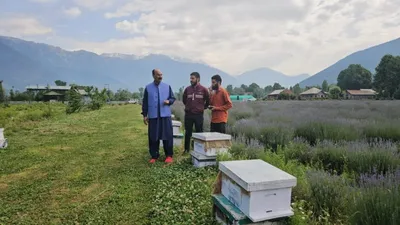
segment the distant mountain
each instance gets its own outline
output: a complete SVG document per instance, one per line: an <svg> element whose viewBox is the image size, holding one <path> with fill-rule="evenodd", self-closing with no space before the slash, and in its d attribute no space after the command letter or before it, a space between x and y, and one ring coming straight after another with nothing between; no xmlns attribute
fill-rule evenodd
<svg viewBox="0 0 400 225"><path fill-rule="evenodd" d="M235 78L220 70L201 63L189 62L183 59L176 60L164 55L150 55L142 57L114 53L98 55L94 53L82 50L78 51L67 51L60 48L44 44L21 40L21 39L0 36L0 79L4 80L5 86L14 86L20 90L24 90L25 86L31 84L53 84L55 80L59 79L68 82L69 84L74 83L85 85L93 85L101 88L108 84L114 91L120 88L127 88L132 91L136 91L141 87L152 81L151 69L156 68L160 68L164 75L164 81L169 83L175 91L181 87L189 85L189 74L194 71L200 72L202 83L208 86L210 83L211 76L218 73L223 77L223 85L237 82Z"/></svg>
<svg viewBox="0 0 400 225"><path fill-rule="evenodd" d="M261 68L253 70L244 73L236 77L238 85L242 84L249 85L252 83L257 83L259 86L264 87L268 85L272 85L276 82L285 87L293 86L303 80L309 77L309 75L307 74L303 74L295 76L289 76L277 71L267 68Z"/></svg>
<svg viewBox="0 0 400 225"><path fill-rule="evenodd" d="M301 82L300 85L302 87L316 85L321 85L324 80L327 80L329 84L337 82L337 78L340 72L345 69L351 64L360 64L364 67L369 70L374 74L375 73L375 69L384 55L389 54L396 55L400 55L400 38L393 40L370 48L360 51L356 52L340 60L336 63L316 74Z"/></svg>

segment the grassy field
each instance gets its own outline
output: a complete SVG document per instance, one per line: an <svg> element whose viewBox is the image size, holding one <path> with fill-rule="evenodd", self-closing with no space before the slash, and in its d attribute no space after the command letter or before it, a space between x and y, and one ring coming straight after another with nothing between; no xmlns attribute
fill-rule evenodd
<svg viewBox="0 0 400 225"><path fill-rule="evenodd" d="M179 207L174 209L159 211L163 204L181 204L165 201L165 197L178 200L172 196L162 196L166 191L170 191L170 182L180 183L182 177L193 181L176 188L177 194L190 196L197 193L192 184L205 186L204 180L212 177L197 173L190 167L186 170L181 166L184 162L166 168L162 161L151 167L148 163L147 136L147 129L142 122L139 107L130 105L122 106L108 106L101 110L76 114L67 116L63 113L66 109L61 105L50 106L42 105L16 106L3 110L2 115L1 126L6 127L6 136L9 140L9 148L0 152L0 224L128 224L158 224L164 213L179 212ZM185 218L176 217L178 222L192 219L189 212ZM183 176L179 177L172 171L181 170ZM199 191L208 196L207 189ZM188 206L198 207L196 202ZM215 173L211 170L208 174Z"/></svg>
<svg viewBox="0 0 400 225"><path fill-rule="evenodd" d="M210 196L217 173L217 168L196 169L191 165L189 157L180 155L181 149L175 149L175 163L168 166L161 162L152 165L148 165L147 128L142 122L139 105L123 105L107 106L100 110L65 115L65 105L31 104L0 108L0 127L6 127L6 136L9 140L9 148L0 152L0 224L214 224L211 209L212 205ZM400 154L399 150L400 130L400 103L395 101L315 101L303 102L280 101L276 102L237 103L231 111L228 130L234 137L234 144L229 155L219 155L219 160L231 160L260 158L297 177L297 185L293 190L292 206L296 214L288 220L288 224L297 225L322 224L357 224L370 225L381 224L396 225L400 218ZM182 103L177 102L173 109L178 120L183 118ZM205 115L205 131L209 129L209 111Z"/></svg>

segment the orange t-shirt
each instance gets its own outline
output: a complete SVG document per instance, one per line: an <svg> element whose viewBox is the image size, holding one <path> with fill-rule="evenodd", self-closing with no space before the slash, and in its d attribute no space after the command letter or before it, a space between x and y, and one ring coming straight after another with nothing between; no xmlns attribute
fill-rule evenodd
<svg viewBox="0 0 400 225"><path fill-rule="evenodd" d="M230 98L229 94L224 88L220 87L217 91L213 90L211 93L210 100L210 105L215 107L213 111L212 109L212 112L211 117L212 115L211 122L214 123L227 123L228 117L228 110L233 107L232 106L232 102Z"/></svg>

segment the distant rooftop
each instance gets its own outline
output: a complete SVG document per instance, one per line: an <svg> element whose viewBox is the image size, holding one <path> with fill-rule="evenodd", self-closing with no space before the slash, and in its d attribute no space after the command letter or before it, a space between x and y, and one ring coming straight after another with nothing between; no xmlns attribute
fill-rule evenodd
<svg viewBox="0 0 400 225"><path fill-rule="evenodd" d="M321 92L321 90L317 88L314 87L310 89L301 93L300 95L308 95L317 94Z"/></svg>
<svg viewBox="0 0 400 225"><path fill-rule="evenodd" d="M43 85L29 85L25 87L27 88L25 89L30 90L70 90L71 88L71 86L53 86L49 85L51 86Z"/></svg>
<svg viewBox="0 0 400 225"><path fill-rule="evenodd" d="M374 95L377 93L374 90L370 89L362 89L358 90L347 90L348 93L352 95Z"/></svg>
<svg viewBox="0 0 400 225"><path fill-rule="evenodd" d="M268 96L277 95L278 95L286 89L281 89L279 90L275 90L269 94L268 95Z"/></svg>

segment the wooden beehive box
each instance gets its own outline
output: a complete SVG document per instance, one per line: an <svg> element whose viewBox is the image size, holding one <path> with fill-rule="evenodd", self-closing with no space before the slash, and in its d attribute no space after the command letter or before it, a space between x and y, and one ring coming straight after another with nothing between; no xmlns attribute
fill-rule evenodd
<svg viewBox="0 0 400 225"><path fill-rule="evenodd" d="M294 214L291 207L291 195L292 187L296 186L297 179L293 176L261 160L241 160L239 161L231 161L219 162L219 169L221 172L221 193L234 205L238 208L249 218L254 222L258 222L262 221L291 216Z"/></svg>
<svg viewBox="0 0 400 225"><path fill-rule="evenodd" d="M202 154L192 151L191 154L192 159L192 163L194 166L194 167L198 168L210 166L214 166L217 165L216 156L206 156Z"/></svg>
<svg viewBox="0 0 400 225"><path fill-rule="evenodd" d="M173 135L178 135L182 132L180 132L180 127L181 129L182 123L180 121L172 120L173 131Z"/></svg>
<svg viewBox="0 0 400 225"><path fill-rule="evenodd" d="M194 141L194 151L201 154L208 156L217 156L218 153L223 153L228 152L229 149L232 145L231 139L231 135L214 132L206 132L202 133L193 133L192 138Z"/></svg>

